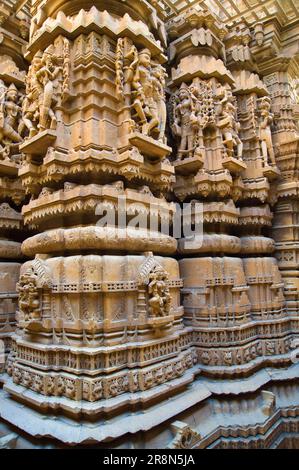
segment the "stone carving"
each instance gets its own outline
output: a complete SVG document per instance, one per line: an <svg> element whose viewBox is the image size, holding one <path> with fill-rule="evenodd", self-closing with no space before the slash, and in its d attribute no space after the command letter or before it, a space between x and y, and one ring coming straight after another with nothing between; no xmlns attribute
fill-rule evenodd
<svg viewBox="0 0 299 470"><path fill-rule="evenodd" d="M299 104L299 78L293 78L295 79L290 79L290 83L291 95L294 103Z"/></svg>
<svg viewBox="0 0 299 470"><path fill-rule="evenodd" d="M41 289L50 289L52 286L52 282L42 262L37 257L28 269L21 273L19 281L17 285L17 292L19 292L19 314L24 318L25 322L34 321L40 321L42 316L41 294L42 294Z"/></svg>
<svg viewBox="0 0 299 470"><path fill-rule="evenodd" d="M164 68L160 64L153 62L150 50L146 48L138 51L128 38L118 39L117 48L116 73L116 80L117 92L119 97L124 96L126 105L131 105L133 112L134 126L146 136L153 136L163 143L165 139L166 115L165 93L164 92L166 73Z"/></svg>
<svg viewBox="0 0 299 470"><path fill-rule="evenodd" d="M17 16L14 11L15 3L4 0L1 4L2 27L0 37L1 48L0 59L0 255L1 259L0 268L0 374L4 372L7 359L12 347L12 338L16 324L17 295L16 286L20 271L20 262L23 257L21 250L21 243L25 236L20 207L25 197L25 190L17 177L22 158L20 149L23 139L23 133L19 128L22 116L21 108L24 97L24 84L26 64L23 55L26 42L17 35L21 28L21 18L24 12L24 5L20 9Z"/></svg>
<svg viewBox="0 0 299 470"><path fill-rule="evenodd" d="M223 143L229 157L236 155L237 158L242 159L243 144L239 136L240 123L237 120L237 110L233 96L229 85L222 85L214 79L204 80L196 77L188 87L185 83L181 84L180 88L172 97L171 101L172 107L171 126L174 136L179 138L179 145L177 154L177 158L180 160L185 157L191 157L204 154L204 139L203 132L207 127L218 129L223 137Z"/></svg>
<svg viewBox="0 0 299 470"><path fill-rule="evenodd" d="M27 128L29 132L29 138L33 137L38 131L38 126L42 92L42 86L37 77L37 73L41 66L41 54L36 54L29 68L28 73L26 77L26 95L23 101L22 110L22 124L23 128Z"/></svg>
<svg viewBox="0 0 299 470"><path fill-rule="evenodd" d="M1 56L0 57L0 76L9 76L18 81L19 81L23 82L26 74L25 71L21 71L17 66L13 59L8 55L3 55Z"/></svg>
<svg viewBox="0 0 299 470"><path fill-rule="evenodd" d="M233 102L233 96L229 99L226 92L223 97L220 95L221 99L218 104L218 105L221 110L219 114L219 119L218 124L222 131L224 140L223 142L227 150L227 154L231 157L235 155L238 159L242 159L243 148L243 144L239 136L240 124L237 120L237 109Z"/></svg>
<svg viewBox="0 0 299 470"><path fill-rule="evenodd" d="M200 442L201 438L200 434L196 431L190 426L184 422L176 421L171 425L171 429L176 433L175 437L168 446L169 449L189 449L196 448L196 445Z"/></svg>
<svg viewBox="0 0 299 470"><path fill-rule="evenodd" d="M0 159L5 160L9 159L13 145L18 144L22 142L22 138L18 131L18 124L20 117L21 110L20 103L20 95L16 87L13 83L6 87L5 83L0 78Z"/></svg>
<svg viewBox="0 0 299 470"><path fill-rule="evenodd" d="M55 129L57 122L53 107L54 108L57 97L55 94L55 88L57 85L57 79L62 69L57 65L57 56L55 55L54 48L50 48L45 51L41 59L40 66L36 73L37 80L42 88L42 94L40 106L39 126L39 130L42 131L50 127L50 129Z"/></svg>
<svg viewBox="0 0 299 470"><path fill-rule="evenodd" d="M182 159L184 157L193 157L196 147L196 139L199 127L199 123L195 111L195 97L191 95L189 88L184 84L182 84L176 98L174 100L174 105L172 130L174 135L180 138L180 143L178 151L178 159Z"/></svg>
<svg viewBox="0 0 299 470"><path fill-rule="evenodd" d="M26 78L26 96L23 102L23 127L27 128L29 132L29 139L38 133L48 129L55 130L57 125L57 120L55 112L58 101L64 102L69 93L70 65L70 58L69 41L64 37L61 56L58 53L53 45L49 46L43 53L39 52L34 56Z"/></svg>
<svg viewBox="0 0 299 470"><path fill-rule="evenodd" d="M148 294L149 292L149 312L150 316L154 317L167 316L170 310L171 298L168 286L168 280L167 275L164 270L156 267L150 274L149 277Z"/></svg>
<svg viewBox="0 0 299 470"><path fill-rule="evenodd" d="M33 270L26 272L21 276L19 281L17 285L17 290L19 293L19 307L21 315L23 315L25 321L36 320L41 320L41 313L40 296L39 292L37 288L37 274Z"/></svg>
<svg viewBox="0 0 299 470"><path fill-rule="evenodd" d="M259 107L260 118L259 129L259 138L261 147L261 151L265 166L266 165L271 165L275 166L276 165L274 152L272 140L271 127L270 127L273 121L274 115L270 112L271 106L270 99L266 97L261 99Z"/></svg>
<svg viewBox="0 0 299 470"><path fill-rule="evenodd" d="M169 317L171 305L171 296L169 287L170 283L168 274L152 255L154 254L149 253L142 266L140 267L137 281L140 289L147 285L148 298L149 318L158 319L162 317Z"/></svg>

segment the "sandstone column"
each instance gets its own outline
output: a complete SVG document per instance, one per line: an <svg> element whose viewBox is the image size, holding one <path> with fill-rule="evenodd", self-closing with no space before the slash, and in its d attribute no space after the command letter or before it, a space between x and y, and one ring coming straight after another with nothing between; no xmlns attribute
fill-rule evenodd
<svg viewBox="0 0 299 470"><path fill-rule="evenodd" d="M179 262L184 283L183 293L186 325L193 327L193 338L202 369L206 374L222 377L252 372L267 362L275 363L290 352L289 332L290 326L286 317L282 283L276 260L273 256L274 242L266 233L272 222L270 182L279 176L272 145L270 127L270 100L265 86L256 74L252 73L252 61L249 44L252 39L248 29L229 32L224 25L210 11L190 9L168 23L168 32L171 39L170 57L172 61L171 88L171 127L176 147L174 153L174 163L177 179L173 189L180 200L202 203L203 238L190 244L187 238L180 239L179 250L186 257ZM282 326L278 319L285 324L287 330L281 338ZM200 217L199 208L194 211L193 218Z"/></svg>
<svg viewBox="0 0 299 470"><path fill-rule="evenodd" d="M84 10L74 1L40 3L35 0L32 7L32 27L26 57L31 63L26 79L26 102L22 108L27 131L25 142L20 146L25 158L18 174L31 199L23 208L25 225L39 232L22 243L23 253L35 259L23 264L18 285L19 297L18 332L14 337L14 351L10 356L5 390L18 400L49 413L54 410L79 418L100 418L132 408L149 406L157 397L161 400L193 381L194 360L190 332L182 324L183 309L180 305L181 282L177 261L172 257L176 251L176 240L159 229L164 217L172 218L175 208L174 204L167 202L163 194L169 190L174 179L174 170L167 158L171 151L166 142L165 68L165 32L155 10L146 2L108 2L101 8L87 2ZM157 220L157 228L135 227L137 220ZM113 433L118 436L127 431L116 425ZM149 15L152 19L150 28L146 25ZM110 212L116 216L114 220L109 219Z"/></svg>
<svg viewBox="0 0 299 470"><path fill-rule="evenodd" d="M23 238L21 231L23 227L20 209L25 197L25 191L17 177L22 156L19 147L23 137L21 105L24 98L26 66L22 51L26 44L26 39L29 27L26 12L20 11L18 17L14 14L11 4L4 2L1 12L0 21L1 25L0 58L0 199L0 329L0 342L4 341L6 353L10 350L10 338L15 326L15 316L17 300L16 284L19 275L21 255L21 242ZM0 371L3 371L4 365L1 359ZM0 348L2 354L2 342Z"/></svg>

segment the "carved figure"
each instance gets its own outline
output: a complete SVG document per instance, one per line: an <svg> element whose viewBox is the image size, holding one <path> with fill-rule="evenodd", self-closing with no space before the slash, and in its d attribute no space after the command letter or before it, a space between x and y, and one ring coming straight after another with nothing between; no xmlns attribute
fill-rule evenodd
<svg viewBox="0 0 299 470"><path fill-rule="evenodd" d="M154 99L153 80L151 73L151 52L147 49L143 49L138 55L138 64L134 75L132 84L135 91L135 98L133 104L142 125L142 131L145 135L149 135L153 129L157 128L159 124L157 104Z"/></svg>
<svg viewBox="0 0 299 470"><path fill-rule="evenodd" d="M159 141L164 141L166 121L166 109L164 92L165 80L165 71L162 66L153 62L150 50L146 48L139 51L126 37L118 40L116 59L116 84L118 96L124 96L126 106L130 106L135 112L133 118L137 125L141 127L141 131L144 135L149 136L157 137Z"/></svg>
<svg viewBox="0 0 299 470"><path fill-rule="evenodd" d="M15 85L11 84L7 89L2 79L0 82L0 155L1 159L8 159L10 154L11 145L20 143L23 139L17 130L18 122L20 116L21 110L19 103L19 94Z"/></svg>
<svg viewBox="0 0 299 470"><path fill-rule="evenodd" d="M153 68L153 76L154 100L157 104L157 110L159 121L159 135L158 140L162 141L165 140L165 132L167 116L167 112L165 98L165 91L164 93L165 85L165 79L167 75L164 68L159 64Z"/></svg>
<svg viewBox="0 0 299 470"><path fill-rule="evenodd" d="M45 51L41 60L41 68L37 71L36 76L43 89L43 94L40 111L39 126L40 132L48 128L48 120L50 120L50 129L55 129L57 122L56 116L53 108L57 102L57 94L55 93L57 84L56 82L59 75L62 70L62 68L56 64L58 60L57 56L54 54L54 50L50 47Z"/></svg>
<svg viewBox="0 0 299 470"><path fill-rule="evenodd" d="M222 133L224 138L223 142L227 149L229 156L232 156L235 148L236 148L236 155L238 159L242 158L243 147L243 143L239 137L240 123L236 119L236 108L234 104L229 100L225 99L225 101L222 100L222 106L223 106L221 118L219 122L219 126L222 130Z"/></svg>
<svg viewBox="0 0 299 470"><path fill-rule="evenodd" d="M131 42L128 38L120 38L117 43L116 56L116 85L117 93L119 97L124 97L126 106L131 106L131 87L133 80L135 70L138 63L138 53L137 49Z"/></svg>
<svg viewBox="0 0 299 470"><path fill-rule="evenodd" d="M188 87L184 82L178 92L173 95L172 100L172 119L171 126L173 134L181 139L178 150L178 159L181 160L185 154L191 158L195 153L204 155L204 136L203 132L208 126L212 128L218 128L223 136L225 145L230 156L232 156L235 148L237 158L242 159L243 145L239 135L240 125L236 118L236 107L234 103L235 99L229 85L223 85L213 79L205 80L196 77Z"/></svg>
<svg viewBox="0 0 299 470"><path fill-rule="evenodd" d="M259 137L261 148L262 155L265 165L269 164L274 166L276 165L274 152L273 147L271 131L271 125L273 121L274 116L270 111L271 107L270 100L267 96L261 100L260 107L260 114Z"/></svg>
<svg viewBox="0 0 299 470"><path fill-rule="evenodd" d="M49 46L43 53L39 52L34 56L26 78L26 96L22 103L22 118L18 129L21 134L27 128L29 132L29 139L38 133L48 129L56 129L57 121L55 113L55 108L59 100L62 102L68 98L69 94L70 68L70 54L69 41L64 37L62 48L61 55L57 54L54 46Z"/></svg>
<svg viewBox="0 0 299 470"><path fill-rule="evenodd" d="M4 104L6 91L7 89L3 80L0 79L0 126L3 126L4 122Z"/></svg>
<svg viewBox="0 0 299 470"><path fill-rule="evenodd" d="M174 122L172 126L172 130L175 135L180 137L180 143L178 151L178 159L181 160L185 154L186 156L192 157L196 147L195 140L199 124L195 114L191 94L186 84L182 84L178 94L178 98L174 113Z"/></svg>
<svg viewBox="0 0 299 470"><path fill-rule="evenodd" d="M23 313L25 321L34 320L40 320L41 316L41 310L40 306L39 295L36 284L37 278L37 274L33 270L24 273L21 277L17 286L17 290L19 293L19 306L21 313Z"/></svg>
<svg viewBox="0 0 299 470"><path fill-rule="evenodd" d="M157 268L152 272L150 273L149 280L148 290L149 294L149 305L150 315L153 317L158 317L165 316L169 314L171 298L170 295L165 272Z"/></svg>
<svg viewBox="0 0 299 470"><path fill-rule="evenodd" d="M19 132L23 132L26 127L29 131L29 138L33 137L38 131L37 126L38 128L39 115L41 102L42 92L42 86L37 77L37 73L41 66L41 53L37 53L33 59L26 78L26 96L22 103L22 119L19 128Z"/></svg>

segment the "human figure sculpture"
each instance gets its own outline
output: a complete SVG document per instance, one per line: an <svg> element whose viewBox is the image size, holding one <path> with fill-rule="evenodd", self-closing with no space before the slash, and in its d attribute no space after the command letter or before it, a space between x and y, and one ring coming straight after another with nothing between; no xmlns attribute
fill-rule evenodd
<svg viewBox="0 0 299 470"><path fill-rule="evenodd" d="M181 160L183 156L192 157L196 147L195 140L198 128L198 120L194 112L192 100L188 87L183 83L178 94L178 100L174 112L174 122L172 126L172 130L175 135L180 137L180 143L178 151L178 159Z"/></svg>
<svg viewBox="0 0 299 470"><path fill-rule="evenodd" d="M299 79L297 78L293 78L295 79L290 80L290 91L292 99L292 100L294 103L299 104Z"/></svg>
<svg viewBox="0 0 299 470"><path fill-rule="evenodd" d="M38 131L38 126L40 111L41 100L43 91L43 88L40 82L37 78L37 72L40 70L42 62L41 60L42 56L38 53L33 59L31 66L30 66L28 74L26 78L26 95L23 101L22 106L22 119L19 128L19 132L21 132L27 128L29 132L29 138L32 138Z"/></svg>
<svg viewBox="0 0 299 470"><path fill-rule="evenodd" d="M57 120L53 108L57 101L57 97L55 95L55 90L56 80L63 69L59 66L55 65L56 57L53 51L49 49L45 51L41 60L41 68L37 71L36 75L37 79L42 86L43 90L43 94L41 103L40 112L39 124L38 126L40 131L45 131L48 127L48 121L50 118L50 129L56 129Z"/></svg>
<svg viewBox="0 0 299 470"><path fill-rule="evenodd" d="M0 80L0 129L4 127L5 114L4 113L4 104L6 91L7 89L3 81L4 80ZM8 155L7 152L7 146L5 146L1 145L3 142L3 137L5 136L2 136L2 142L0 142L0 151L0 155L2 159L6 159Z"/></svg>
<svg viewBox="0 0 299 470"><path fill-rule="evenodd" d="M157 112L159 120L159 135L158 140L163 141L165 138L165 132L167 116L167 112L165 98L165 91L164 93L165 85L165 79L167 75L164 68L158 64L153 69L153 80L154 96L154 100L157 104Z"/></svg>
<svg viewBox="0 0 299 470"><path fill-rule="evenodd" d="M156 269L155 271L150 274L150 280L148 288L149 296L149 309L151 317L156 317L167 316L169 312L170 308L170 302L171 300L166 278L165 273Z"/></svg>
<svg viewBox="0 0 299 470"><path fill-rule="evenodd" d="M242 158L243 147L243 143L239 137L240 123L235 119L236 113L236 108L231 101L226 101L223 106L221 118L219 125L221 126L224 139L223 142L227 149L229 154L232 155L236 147L236 155L238 159Z"/></svg>
<svg viewBox="0 0 299 470"><path fill-rule="evenodd" d="M21 108L19 104L19 96L18 91L15 85L11 84L7 90L4 83L1 79L0 88L0 153L1 159L8 159L10 154L11 145L22 142L22 138L17 129L19 119L21 111Z"/></svg>
<svg viewBox="0 0 299 470"><path fill-rule="evenodd" d="M5 117L3 130L5 136L9 138L12 142L17 143L21 142L22 138L17 131L13 130L17 127L18 119L19 115L21 111L21 108L18 103L19 98L18 95L18 91L15 85L11 84L8 89L6 94L6 98L4 102L4 109Z"/></svg>
<svg viewBox="0 0 299 470"><path fill-rule="evenodd" d="M261 101L260 108L260 114L261 118L259 128L259 137L261 149L262 157L265 165L269 164L274 166L276 165L274 152L272 140L271 128L270 127L273 121L274 116L270 111L271 105L269 99L265 98Z"/></svg>
<svg viewBox="0 0 299 470"><path fill-rule="evenodd" d="M132 85L135 69L138 63L138 52L136 47L126 38L120 38L117 43L116 56L116 83L117 93L120 98L123 97L125 101L125 105L129 107L131 106L131 91Z"/></svg>
<svg viewBox="0 0 299 470"><path fill-rule="evenodd" d="M133 80L133 88L135 91L135 99L133 105L137 113L142 125L142 133L149 135L153 129L158 128L159 122L157 104L154 99L153 80L151 73L151 52L147 49L143 49L138 56L138 65Z"/></svg>
<svg viewBox="0 0 299 470"><path fill-rule="evenodd" d="M214 94L214 101L215 111L216 115L220 118L223 114L224 113L228 103L230 103L234 106L235 99L232 92L230 85L226 84L224 85L219 82L217 82Z"/></svg>

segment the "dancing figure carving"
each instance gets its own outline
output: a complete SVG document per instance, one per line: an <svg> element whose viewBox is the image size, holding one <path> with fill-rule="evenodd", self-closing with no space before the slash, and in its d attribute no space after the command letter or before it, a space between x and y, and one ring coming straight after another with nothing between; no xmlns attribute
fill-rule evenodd
<svg viewBox="0 0 299 470"><path fill-rule="evenodd" d="M166 113L165 94L164 95L165 79L166 75L165 70L161 65L153 61L150 50L145 48L138 52L137 48L126 38L122 38L118 40L117 49L116 72L116 84L118 97L124 97L125 105L133 110L132 115L134 124L144 135L153 137L160 141L165 142Z"/></svg>

